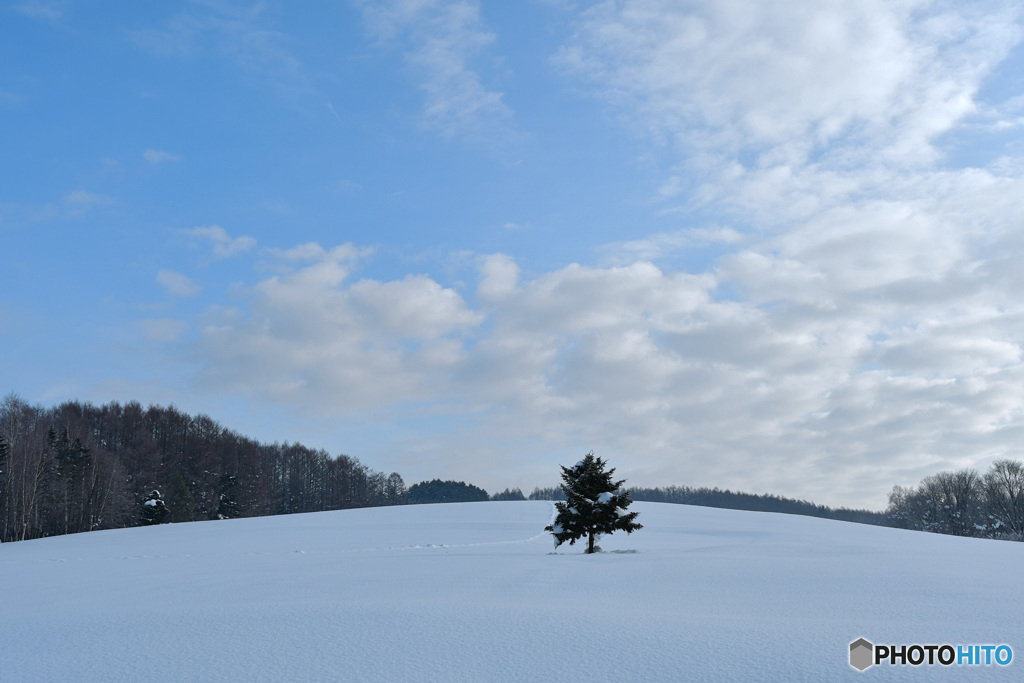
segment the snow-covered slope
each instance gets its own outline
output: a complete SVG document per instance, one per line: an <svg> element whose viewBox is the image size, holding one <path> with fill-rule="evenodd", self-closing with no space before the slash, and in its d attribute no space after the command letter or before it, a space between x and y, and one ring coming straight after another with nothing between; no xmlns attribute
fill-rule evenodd
<svg viewBox="0 0 1024 683"><path fill-rule="evenodd" d="M862 636L876 643L1008 643L1024 657L1024 544L955 538L801 517L635 502L644 530L603 539L604 553L586 557L578 546L554 549L543 529L553 511L547 502L492 502L369 509L107 531L0 545L0 678L6 681L208 680L507 681L831 680L869 676L919 678L927 667L876 667L860 674L848 665L848 643ZM1013 680L1024 662L1003 667L955 667L930 673Z"/></svg>

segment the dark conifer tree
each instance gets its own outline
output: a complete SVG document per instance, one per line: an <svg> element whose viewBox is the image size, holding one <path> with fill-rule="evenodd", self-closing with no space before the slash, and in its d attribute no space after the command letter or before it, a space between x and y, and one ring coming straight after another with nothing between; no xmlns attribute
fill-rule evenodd
<svg viewBox="0 0 1024 683"><path fill-rule="evenodd" d="M169 522L170 513L159 491L154 489L150 493L147 498L142 504L140 512L140 521L142 525L154 525Z"/></svg>
<svg viewBox="0 0 1024 683"><path fill-rule="evenodd" d="M193 501L193 495L185 479L179 473L173 477L171 488L169 495L169 508L171 512L171 522L188 522L195 521L195 507Z"/></svg>
<svg viewBox="0 0 1024 683"><path fill-rule="evenodd" d="M52 524L50 533L64 534L91 530L92 515L88 476L92 461L90 449L85 446L77 436L72 440L66 427L58 433L52 427L48 430L47 441L53 459L51 471L54 477L50 484L53 497Z"/></svg>
<svg viewBox="0 0 1024 683"><path fill-rule="evenodd" d="M240 507L236 499L237 476L225 474L221 476L219 490L218 519L233 519L241 516Z"/></svg>
<svg viewBox="0 0 1024 683"><path fill-rule="evenodd" d="M588 537L588 547L586 553L593 553L598 549L594 542L602 535L620 531L630 533L643 527L635 522L638 512L626 512L632 502L628 493L620 489L625 480L613 481L614 468L604 471L607 463L590 452L572 468L561 467L563 483L561 487L567 500L554 503L557 513L554 523L544 528L553 534L556 548L567 540L571 546L580 538Z"/></svg>

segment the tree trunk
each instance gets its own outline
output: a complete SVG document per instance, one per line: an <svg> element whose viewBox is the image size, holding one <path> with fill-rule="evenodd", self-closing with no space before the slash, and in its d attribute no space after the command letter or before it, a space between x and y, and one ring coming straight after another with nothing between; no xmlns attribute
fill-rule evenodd
<svg viewBox="0 0 1024 683"><path fill-rule="evenodd" d="M590 554L594 553L595 535L593 531L589 532L589 541L587 553Z"/></svg>

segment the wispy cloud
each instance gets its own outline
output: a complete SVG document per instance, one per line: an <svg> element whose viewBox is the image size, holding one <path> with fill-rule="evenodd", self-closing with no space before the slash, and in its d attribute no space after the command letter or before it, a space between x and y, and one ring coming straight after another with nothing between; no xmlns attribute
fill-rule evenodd
<svg viewBox="0 0 1024 683"><path fill-rule="evenodd" d="M210 244L214 255L219 258L226 258L250 250L256 246L256 239L249 236L231 237L226 230L216 224L211 226L202 226L182 231L184 234L203 239Z"/></svg>
<svg viewBox="0 0 1024 683"><path fill-rule="evenodd" d="M142 321L138 324L138 328L144 338L150 341L161 343L170 343L179 341L182 337L187 329L187 325L181 321L170 319L148 319Z"/></svg>
<svg viewBox="0 0 1024 683"><path fill-rule="evenodd" d="M277 88L288 92L306 89L308 85L300 62L286 46L287 36L276 28L265 3L253 4L211 1L193 3L189 11L176 14L164 22L161 27L136 30L129 33L130 40L141 49L162 56L176 58L191 58L208 53L224 55L246 71L256 74Z"/></svg>
<svg viewBox="0 0 1024 683"><path fill-rule="evenodd" d="M45 2L42 0L31 0L30 2L26 2L15 5L14 9L24 15L35 19L39 19L52 22L56 22L63 18L66 8L66 2Z"/></svg>
<svg viewBox="0 0 1024 683"><path fill-rule="evenodd" d="M181 297L189 297L194 296L201 291L200 285L190 278L173 270L163 269L156 274L156 282L165 288L169 295Z"/></svg>
<svg viewBox="0 0 1024 683"><path fill-rule="evenodd" d="M4 102L14 104L22 102L24 98L19 94L3 90L0 90L0 102Z"/></svg>
<svg viewBox="0 0 1024 683"><path fill-rule="evenodd" d="M563 68L590 80L600 93L633 112L654 132L701 151L723 150L734 153L745 149L776 158L802 161L824 145L839 144L846 156L861 148L866 156L887 152L888 161L914 162L931 157L930 140L975 111L974 97L981 77L1003 58L1021 36L1014 11L993 2L969 9L927 2L854 2L798 0L776 7L750 0L683 4L662 0L638 0L629 3L601 2L584 13L576 35L557 57Z"/></svg>
<svg viewBox="0 0 1024 683"><path fill-rule="evenodd" d="M98 194L88 192L84 190L74 190L65 195L64 201L76 204L107 204L113 201L110 197Z"/></svg>
<svg viewBox="0 0 1024 683"><path fill-rule="evenodd" d="M683 249L713 245L737 245L747 238L738 231L731 228L719 227L717 228L695 228L651 235L642 239L603 245L598 248L599 253L603 253L616 262L632 262L638 260L656 260L664 256L676 253Z"/></svg>
<svg viewBox="0 0 1024 683"><path fill-rule="evenodd" d="M425 97L422 118L424 124L450 139L484 139L507 138L511 133L512 110L504 101L502 92L485 86L479 67L473 61L496 40L481 17L479 2L475 0L387 0L380 2L354 0L361 9L371 33L384 43L399 43Z"/></svg>
<svg viewBox="0 0 1024 683"><path fill-rule="evenodd" d="M363 191L364 188L362 184L348 179L342 179L336 184L335 191L340 193L352 195Z"/></svg>
<svg viewBox="0 0 1024 683"><path fill-rule="evenodd" d="M115 202L113 198L108 196L83 190L75 190L66 194L63 198L63 202L67 205L75 209L80 209L95 206L109 205Z"/></svg>
<svg viewBox="0 0 1024 683"><path fill-rule="evenodd" d="M153 165L159 165L168 162L176 162L181 161L181 157L178 155L164 151L152 149L146 149L143 154L143 158L149 163Z"/></svg>

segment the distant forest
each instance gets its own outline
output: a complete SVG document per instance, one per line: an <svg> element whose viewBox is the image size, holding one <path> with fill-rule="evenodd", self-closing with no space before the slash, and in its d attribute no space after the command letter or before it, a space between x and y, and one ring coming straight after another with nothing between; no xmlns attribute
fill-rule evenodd
<svg viewBox="0 0 1024 683"><path fill-rule="evenodd" d="M768 494L758 495L717 489L672 486L665 488L628 488L633 500L674 503L733 509L794 514L952 535L1001 540L1024 541L1024 462L1003 458L997 461L983 475L972 469L940 472L924 478L918 486L894 486L888 497L888 507L882 512L843 508L834 508ZM529 499L562 500L564 496L559 488L536 488Z"/></svg>
<svg viewBox="0 0 1024 683"><path fill-rule="evenodd" d="M98 406L72 401L47 409L30 405L12 394L0 401L0 541L13 541L99 529L118 528L165 521L178 522L235 517L248 517L406 503L406 487L400 475L375 472L348 455L335 456L294 443L263 444L226 429L206 415L191 416L171 407L143 407L136 402Z"/></svg>
<svg viewBox="0 0 1024 683"><path fill-rule="evenodd" d="M230 431L205 415L191 416L172 407L111 403L101 406L72 401L50 408L30 405L12 393L0 401L0 543L69 533L161 523L248 517L389 505L527 499L518 487L489 495L484 489L459 481L426 480L407 488L400 474L375 472L348 455L333 455L295 443L264 444ZM940 533L1009 540L1024 540L1024 464L1014 460L999 460L983 476L970 469L927 476L917 487L893 487L885 512L830 507L773 495L680 486L628 489L633 500L794 514ZM529 500L564 500L559 487L535 488Z"/></svg>

